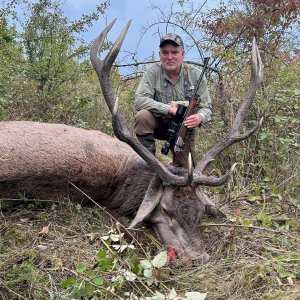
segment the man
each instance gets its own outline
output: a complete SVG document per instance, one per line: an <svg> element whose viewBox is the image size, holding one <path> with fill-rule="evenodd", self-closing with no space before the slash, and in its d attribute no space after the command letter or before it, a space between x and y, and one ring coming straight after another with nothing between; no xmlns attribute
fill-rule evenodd
<svg viewBox="0 0 300 300"><path fill-rule="evenodd" d="M135 105L137 112L135 120L135 132L140 142L150 151L155 155L156 150L155 139L167 139L167 132L171 118L175 116L177 111L176 102L185 100L194 95L194 90L202 70L194 66L183 63L184 55L185 55L183 42L180 36L170 33L162 37L160 41L159 50L160 63L156 64L148 69L145 73L137 89L135 96ZM188 152L194 153L195 145L195 128L211 120L211 100L208 91L206 80L204 77L197 93L199 96L199 109L197 113L190 116L185 120L184 125L189 129L184 141L186 146L184 151L173 153L173 165L187 168Z"/></svg>

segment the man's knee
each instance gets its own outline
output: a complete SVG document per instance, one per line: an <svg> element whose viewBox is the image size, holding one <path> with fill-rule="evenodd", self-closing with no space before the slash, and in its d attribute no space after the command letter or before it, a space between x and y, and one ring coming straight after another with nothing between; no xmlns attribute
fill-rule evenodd
<svg viewBox="0 0 300 300"><path fill-rule="evenodd" d="M140 136L143 135L149 134L153 134L156 126L156 122L155 118L151 112L145 109L144 109L137 112L135 118L135 124L134 129L136 134Z"/></svg>

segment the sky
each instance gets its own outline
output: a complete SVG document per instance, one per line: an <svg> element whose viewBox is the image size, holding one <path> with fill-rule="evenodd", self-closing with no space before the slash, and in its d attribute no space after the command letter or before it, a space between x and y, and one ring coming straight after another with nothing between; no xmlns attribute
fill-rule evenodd
<svg viewBox="0 0 300 300"><path fill-rule="evenodd" d="M151 56L154 52L158 60L159 42L159 35L157 34L158 26L154 27L144 35L140 41L140 39L142 28L155 19L157 19L159 14L158 11L153 11L149 0L111 0L111 3L106 12L106 17L108 23L117 18L115 25L109 33L108 38L111 41L116 39L118 35L129 20L133 19L122 47L119 57L123 57L128 56L128 52L136 52L139 61ZM66 15L70 20L80 18L81 15L90 13L94 11L97 4L102 3L98 0L66 0L63 8ZM95 38L106 25L105 20L102 16L88 31L83 37L87 40L91 40ZM176 1L166 0L151 0L151 3L158 5L165 10L168 10L173 4L173 8L179 7ZM192 60L196 54L191 52L187 58L188 59ZM159 29L165 31L165 27ZM202 3L199 0L196 2ZM215 2L211 0L208 2Z"/></svg>
<svg viewBox="0 0 300 300"><path fill-rule="evenodd" d="M109 38L116 38L128 21L132 18L132 22L122 48L131 51L135 51L139 40L142 27L146 25L147 21L151 21L155 16L155 12L151 9L149 0L111 0L111 3L106 12L106 17L108 23L117 18L116 22L109 34ZM78 18L83 14L94 12L97 4L101 3L101 0L66 0L64 6L64 12L69 19ZM141 51L146 51L151 55L153 50L158 51L158 43L159 36L146 36L140 43ZM89 30L84 36L88 39L92 39L97 36L100 31L105 27L105 22L104 18L100 18ZM152 3L158 4L165 8L168 8L175 1L167 0L152 0Z"/></svg>

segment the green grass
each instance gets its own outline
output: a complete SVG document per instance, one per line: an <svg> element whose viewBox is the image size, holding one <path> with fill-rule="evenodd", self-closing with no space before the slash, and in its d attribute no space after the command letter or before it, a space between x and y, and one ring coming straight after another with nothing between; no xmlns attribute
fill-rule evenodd
<svg viewBox="0 0 300 300"><path fill-rule="evenodd" d="M183 297L186 292L195 291L208 294L206 299L212 300L281 299L295 300L300 298L300 265L299 220L298 209L283 199L280 203L268 198L265 203L245 201L242 197L230 203L219 203L227 216L224 220L204 220L202 226L203 238L210 256L210 261L204 264L196 263L182 259L154 270L153 277L158 284L148 286L140 264L143 259L150 260L163 250L148 230L137 230L131 235L102 209L93 205L84 207L68 202L61 203L48 202L45 206L38 202L28 201L23 205L1 211L0 236L0 299L93 299L87 295L94 295L94 299L126 299L124 292L131 292L140 299L153 296L154 291L167 295L174 288L178 296ZM134 245L135 249L128 249L120 254L115 251L111 240L103 241L102 237L112 230L125 234L120 243L124 245ZM119 275L118 270L126 268L137 274L136 280L131 282ZM261 215L262 207L269 220L265 224ZM118 221L126 226L131 221L121 217ZM278 214L278 204L285 213ZM117 278L112 290L112 278Z"/></svg>

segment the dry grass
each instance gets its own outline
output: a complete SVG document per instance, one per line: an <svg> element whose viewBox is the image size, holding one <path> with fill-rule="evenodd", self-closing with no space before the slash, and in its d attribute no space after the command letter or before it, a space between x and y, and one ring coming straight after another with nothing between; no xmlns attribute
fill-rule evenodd
<svg viewBox="0 0 300 300"><path fill-rule="evenodd" d="M288 222L298 217L296 210L289 208L289 214L279 216L272 212L272 205L268 208L272 218L272 227L262 227L257 217L261 209L259 205L240 200L222 206L229 218L220 221L204 220L203 237L211 257L207 264L193 264L180 259L164 269L161 276L161 284L158 288L162 293L174 287L179 295L189 291L207 292L207 300L235 300L284 299L293 300L300 299L300 263L299 222L289 222L294 225L287 227ZM59 285L63 280L76 273L77 264L93 265L96 261L95 255L103 245L100 239L114 224L107 214L97 207L93 206L82 207L71 203L50 203L42 206L37 202L29 202L20 206L1 212L0 235L0 298L4 300L13 299L71 299L68 293ZM144 251L137 251L140 259L145 258L144 252L153 256L161 250L150 234L138 236ZM234 212L237 207L241 208L240 218L251 220L254 228L248 228L228 219L234 217ZM127 224L126 218L121 218L122 223ZM282 207L288 204L282 201Z"/></svg>

